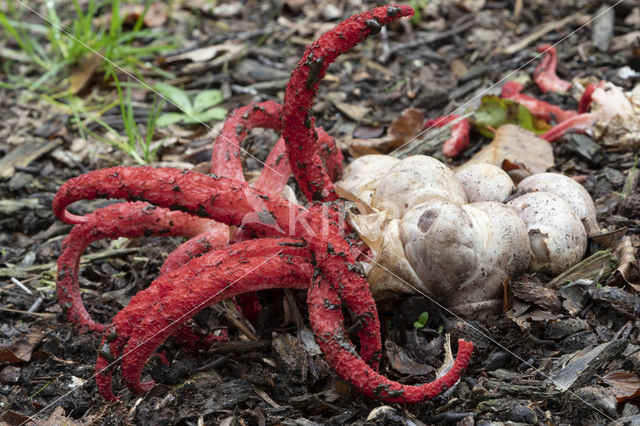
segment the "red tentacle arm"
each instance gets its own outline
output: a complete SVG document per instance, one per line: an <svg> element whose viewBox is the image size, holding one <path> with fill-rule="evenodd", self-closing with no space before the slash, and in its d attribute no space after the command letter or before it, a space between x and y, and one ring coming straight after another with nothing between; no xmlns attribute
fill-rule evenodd
<svg viewBox="0 0 640 426"><path fill-rule="evenodd" d="M194 236L182 244L168 255L160 269L160 273L164 274L178 268L193 258L197 257L210 250L227 245L230 240L231 232L229 226L212 220L197 218L184 214L192 220L199 220L207 222L207 228L202 232ZM188 237L193 235L184 235Z"/></svg>
<svg viewBox="0 0 640 426"><path fill-rule="evenodd" d="M242 142L253 128L266 128L280 131L283 123L282 106L273 100L238 108L228 117L220 134L216 140L212 152L211 173L220 176L224 176L241 181L245 181L242 167L240 147ZM253 186L266 193L279 194L289 178L291 171L283 140L281 137L272 150L258 179ZM335 180L339 178L341 174L343 157L341 152L337 148L333 139L321 127L315 128L322 148L321 156L329 171L331 179Z"/></svg>
<svg viewBox="0 0 640 426"><path fill-rule="evenodd" d="M316 204L310 208L307 218L311 229L316 230L306 237L315 256L318 267L316 274L326 276L340 298L356 317L361 326L358 333L360 342L362 358L377 370L381 355L381 347L380 325L378 317L377 308L364 273L357 260L361 252L359 248L352 245L343 237L349 228L346 218L347 212L341 202L332 203Z"/></svg>
<svg viewBox="0 0 640 426"><path fill-rule="evenodd" d="M73 215L66 210L67 206L79 200L102 198L117 198L131 201L142 200L161 207L183 211L195 216L207 217L228 225L241 226L260 235L270 236L287 234L295 236L295 221L290 220L305 211L302 207L291 203L279 197L271 197L250 187L246 183L223 177L203 175L199 173L168 168L134 167L114 167L90 172L72 179L67 182L60 188L53 201L52 206L55 215L67 223L80 223L88 221L86 217Z"/></svg>
<svg viewBox="0 0 640 426"><path fill-rule="evenodd" d="M341 377L352 384L365 395L391 403L417 403L434 397L447 388L455 384L468 364L473 348L473 344L462 340L458 340L458 354L452 367L445 375L433 382L417 386L404 385L390 380L373 370L361 359L350 341L344 328L344 320L340 306L340 299L337 293L322 276L314 281L308 295L308 303L310 320L316 339L324 354L327 361Z"/></svg>
<svg viewBox="0 0 640 426"><path fill-rule="evenodd" d="M293 288L307 288L312 274L311 255L302 240L293 238L274 239L268 238L237 243L220 249L211 251L166 275L160 276L145 290L135 295L127 306L115 316L103 339L96 367L96 380L101 394L108 400L114 400L111 385L112 370L106 368L119 356L133 334L145 332L142 322L148 317L161 322L168 319L163 315L180 311L180 315L171 315L171 319L176 321L174 325L153 338L153 342L130 353L124 351L123 372L142 367L155 348L180 326L206 306L237 294L264 289L285 287L289 285ZM127 384L137 390L146 389L127 372ZM156 327L153 333L145 335L145 339L161 329ZM174 282L181 282L181 286L175 286Z"/></svg>
<svg viewBox="0 0 640 426"><path fill-rule="evenodd" d="M214 222L205 219L195 218L181 212L173 212L142 202L120 203L101 208L86 217L87 223L76 225L64 241L62 245L62 252L58 261L57 290L58 299L63 307L67 309L67 319L74 324L82 332L90 331L95 332L100 332L104 331L104 325L95 322L88 313L82 301L78 281L79 260L86 247L93 242L103 239L115 239L120 237L135 238L146 236L192 236L200 233ZM221 232L225 230L228 240L228 229L226 225L218 224ZM211 240L210 243L221 245L223 237L218 242Z"/></svg>
<svg viewBox="0 0 640 426"><path fill-rule="evenodd" d="M541 62L534 71L533 79L543 93L552 92L567 92L571 89L572 83L568 81L560 79L557 75L556 71L558 58L555 47L545 44L538 47L537 51L545 54Z"/></svg>
<svg viewBox="0 0 640 426"><path fill-rule="evenodd" d="M211 165L211 173L218 176L224 176L241 181L245 180L243 172L241 156L241 143L253 128L266 128L280 131L282 123L282 106L273 100L260 103L253 104L235 109L226 119L220 135L216 138L212 152Z"/></svg>
<svg viewBox="0 0 640 426"><path fill-rule="evenodd" d="M329 257L346 282L353 280L348 289L341 289L342 283L335 283L347 306L363 318L363 328L360 339L367 342L367 349L373 354L379 352L381 346L376 307L368 288L368 284L358 269L350 266L341 255L350 251L351 247L342 237L344 230L339 228L339 222L347 222L318 214L309 214L301 207L290 203L279 197L269 197L249 187L244 183L221 177L214 177L192 172L172 169L159 169L146 167L136 168L115 167L91 172L72 179L61 187L53 201L53 211L59 217L67 215L66 206L81 199L93 199L99 197L143 200L159 206L180 210L210 218L229 225L241 226L258 234L267 236L282 235L296 235L308 240L312 250L323 255L333 246L334 253ZM365 358L375 362L366 352ZM352 293L351 288L358 289ZM337 204L331 208L339 208Z"/></svg>
<svg viewBox="0 0 640 426"><path fill-rule="evenodd" d="M311 115L311 109L320 82L324 77L329 66L335 59L365 39L368 35L377 33L385 25L401 17L413 15L414 10L407 6L384 6L351 17L323 35L306 49L304 54L291 76L285 92L284 103L284 120L282 134L288 147L288 155L293 173L308 200L333 200L338 198L330 178L322 163L318 146L318 137L314 128L314 119Z"/></svg>

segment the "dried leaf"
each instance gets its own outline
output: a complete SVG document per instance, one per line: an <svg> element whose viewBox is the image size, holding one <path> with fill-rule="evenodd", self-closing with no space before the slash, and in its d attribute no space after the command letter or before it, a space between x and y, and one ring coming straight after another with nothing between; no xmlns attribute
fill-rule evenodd
<svg viewBox="0 0 640 426"><path fill-rule="evenodd" d="M375 138L355 138L348 141L338 141L339 149L346 150L355 158L365 155L372 154L385 154L402 145L416 136L424 129L424 115L417 109L410 108L404 110L401 116L397 117L389 126L386 136ZM331 101L338 107L339 106L335 103L339 101L336 99Z"/></svg>
<svg viewBox="0 0 640 426"><path fill-rule="evenodd" d="M388 129L387 134L393 141L401 142L403 144L418 135L424 129L424 116L422 112L414 108L404 109L400 117L393 120Z"/></svg>
<svg viewBox="0 0 640 426"><path fill-rule="evenodd" d="M355 122L359 122L363 121L364 117L369 113L371 109L367 107L362 106L345 102L330 99L334 106L343 113Z"/></svg>
<svg viewBox="0 0 640 426"><path fill-rule="evenodd" d="M469 166L480 163L487 163L500 166L504 160L508 160L513 163L520 163L532 173L541 173L546 171L550 167L554 165L554 159L552 147L548 142L532 133L517 126L512 124L508 124L502 126L498 129L492 142L481 150L458 169L462 170Z"/></svg>
<svg viewBox="0 0 640 426"><path fill-rule="evenodd" d="M166 22L168 14L166 5L161 2L154 2L149 6L143 19L144 26L151 27L160 26ZM144 4L120 4L120 14L123 22L128 25L134 25L145 11L145 7ZM108 13L93 20L93 24L96 26L109 26L112 18L112 13Z"/></svg>
<svg viewBox="0 0 640 426"><path fill-rule="evenodd" d="M166 22L168 14L167 13L167 8L165 4L161 2L155 2L150 5L144 17L143 21L146 27L154 27L163 25Z"/></svg>
<svg viewBox="0 0 640 426"><path fill-rule="evenodd" d="M549 288L554 289L561 287L563 284L582 279L592 280L599 276L601 280L606 279L613 271L617 264L617 260L610 250L600 250L562 273L545 285Z"/></svg>
<svg viewBox="0 0 640 426"><path fill-rule="evenodd" d="M626 232L626 227L621 228L610 231L604 230L601 231L599 230L594 233L588 234L588 237L592 240L603 246L614 249L619 245L621 240L624 236Z"/></svg>
<svg viewBox="0 0 640 426"><path fill-rule="evenodd" d="M234 52L238 52L244 48L244 44L238 43L234 44L230 43L225 43L223 44L213 45L192 50L176 55L167 57L162 60L164 64L180 61L205 62L213 59L224 53Z"/></svg>
<svg viewBox="0 0 640 426"><path fill-rule="evenodd" d="M635 269L637 274L639 268L636 257L636 249L633 245L629 236L624 236L616 249L616 254L619 259L619 265L616 271L623 278L625 282L635 290L640 292L640 283L630 281L631 271Z"/></svg>
<svg viewBox="0 0 640 426"><path fill-rule="evenodd" d="M69 91L74 95L85 89L91 80L102 61L102 57L97 53L91 53L88 57L84 58L80 63L74 66L69 77Z"/></svg>
<svg viewBox="0 0 640 426"><path fill-rule="evenodd" d="M1 345L0 348L0 363L8 363L13 364L17 363L28 362L31 358L33 351L42 339L43 337L43 333L39 331L33 331L11 344Z"/></svg>
<svg viewBox="0 0 640 426"><path fill-rule="evenodd" d="M388 145L391 141L385 137L386 138L364 139L352 139L348 141L341 140L337 140L338 148L344 151L348 151L350 156L357 158L365 155L376 154L382 154L389 151Z"/></svg>
<svg viewBox="0 0 640 426"><path fill-rule="evenodd" d="M620 370L610 372L603 376L604 381L611 386L611 390L615 395L618 401L621 402L627 400L640 398L640 378L636 375L627 371Z"/></svg>
<svg viewBox="0 0 640 426"><path fill-rule="evenodd" d="M392 368L403 374L422 375L428 375L436 369L432 366L419 363L410 358L403 348L397 346L394 342L389 339L384 342L385 348L386 357L388 358Z"/></svg>

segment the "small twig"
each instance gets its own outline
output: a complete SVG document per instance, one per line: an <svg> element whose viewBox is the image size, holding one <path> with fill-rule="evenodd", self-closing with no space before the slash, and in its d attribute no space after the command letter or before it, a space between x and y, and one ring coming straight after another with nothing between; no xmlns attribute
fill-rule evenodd
<svg viewBox="0 0 640 426"><path fill-rule="evenodd" d="M209 354L243 353L254 352L259 352L270 351L272 346L271 340L260 340L262 341L242 342L228 342L221 346L211 347L208 351Z"/></svg>
<svg viewBox="0 0 640 426"><path fill-rule="evenodd" d="M234 306L226 301L224 301L220 304L212 306L217 312L223 314L227 320L228 320L243 334L251 341L258 341L258 337L256 335L254 330L252 330L252 326L244 321L240 316Z"/></svg>
<svg viewBox="0 0 640 426"><path fill-rule="evenodd" d="M553 31L575 20L581 16L586 12L586 8L575 13L560 20L550 22L539 29L533 32L515 44L509 46L502 50L502 54L511 55L519 52L529 45L548 33Z"/></svg>
<svg viewBox="0 0 640 426"><path fill-rule="evenodd" d="M49 271L55 272L57 268L55 263L50 262L44 264L32 265L26 268L12 267L0 268L0 276L20 278L23 279L30 277L30 275ZM96 253L85 255L81 257L80 262L82 264L97 260L144 251L144 248L138 247L132 248L111 250L107 250Z"/></svg>
<svg viewBox="0 0 640 426"><path fill-rule="evenodd" d="M27 315L38 316L45 318L55 318L56 315L51 313L45 313L29 312L27 311L8 308L1 308L0 306L0 311L4 311L9 312L18 313Z"/></svg>
<svg viewBox="0 0 640 426"><path fill-rule="evenodd" d="M27 312L32 313L33 313L37 312L40 308L44 300L43 297L38 297L28 310Z"/></svg>
<svg viewBox="0 0 640 426"><path fill-rule="evenodd" d="M27 287L19 280L15 277L11 277L11 281L16 285L22 290L29 295L33 295L33 292Z"/></svg>

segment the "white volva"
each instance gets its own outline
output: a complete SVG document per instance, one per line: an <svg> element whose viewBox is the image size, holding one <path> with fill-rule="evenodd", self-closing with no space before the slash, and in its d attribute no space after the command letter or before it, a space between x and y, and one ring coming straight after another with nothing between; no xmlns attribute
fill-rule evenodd
<svg viewBox="0 0 640 426"><path fill-rule="evenodd" d="M502 203L516 190L512 180L508 174L500 168L494 165L485 163L480 163L468 167L456 173L456 174L464 189L469 203L484 201L494 201Z"/></svg>
<svg viewBox="0 0 640 426"><path fill-rule="evenodd" d="M593 203L589 195L578 183L563 175L547 173L526 178L516 189L521 192L534 191L502 204L515 190L509 175L496 166L482 164L470 167L456 174L438 160L424 156L412 156L402 160L380 155L368 155L355 160L345 171L343 179L337 183L373 207L373 213L351 215L352 223L374 254L374 260L365 267L374 297L382 298L398 292L412 293L425 292L458 314L476 318L499 310L502 306L503 286L510 278L527 269L555 274L564 271L582 258L586 249L586 234L579 217L587 224L597 225ZM562 192L577 200L567 202L549 192Z"/></svg>
<svg viewBox="0 0 640 426"><path fill-rule="evenodd" d="M573 179L567 176L555 173L541 173L527 177L519 183L517 190L524 193L533 192L544 192L551 193L561 198L568 203L574 212L582 222L587 233L590 234L598 230L595 205L591 197L584 187Z"/></svg>
<svg viewBox="0 0 640 426"><path fill-rule="evenodd" d="M516 274L525 271L529 264L529 242L525 225L515 212L501 203L488 201L462 205L434 201L416 206L402 218L400 236L408 259L423 283L423 290L447 304L454 312L467 316L477 317L488 311L495 311L502 307L503 282Z"/></svg>
<svg viewBox="0 0 640 426"><path fill-rule="evenodd" d="M541 271L553 274L559 274L582 259L585 253L587 243L586 232L579 218L565 201L557 195L547 192L532 192L518 197L507 203L526 223L531 247L531 259L530 270L535 271Z"/></svg>
<svg viewBox="0 0 640 426"><path fill-rule="evenodd" d="M387 174L376 181L373 185L374 191L372 201L372 206L378 209L386 211L390 217L398 219L402 218L406 212L421 203L434 199L438 199L464 205L467 201L464 190L454 173L444 164L431 157L418 155L405 158L391 168Z"/></svg>

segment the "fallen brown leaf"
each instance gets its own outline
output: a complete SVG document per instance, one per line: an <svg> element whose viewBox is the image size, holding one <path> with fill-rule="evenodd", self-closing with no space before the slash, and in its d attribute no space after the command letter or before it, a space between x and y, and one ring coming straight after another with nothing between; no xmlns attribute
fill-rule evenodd
<svg viewBox="0 0 640 426"><path fill-rule="evenodd" d="M144 26L151 27L160 26L166 22L168 14L166 4L159 2L153 2L149 7L143 19ZM144 4L120 4L120 12L124 23L133 26L144 12L145 8ZM110 12L93 20L93 24L96 26L107 26L110 24L112 16Z"/></svg>
<svg viewBox="0 0 640 426"><path fill-rule="evenodd" d="M630 277L633 270L637 273L639 268L636 257L636 249L633 245L629 236L624 236L620 241L616 250L616 254L619 259L619 265L616 271L623 278L625 282L635 290L640 292L640 283L632 282Z"/></svg>
<svg viewBox="0 0 640 426"><path fill-rule="evenodd" d="M6 363L13 364L17 363L28 362L31 358L33 351L42 339L43 337L43 332L37 331L32 331L22 338L10 344L0 345L0 363Z"/></svg>
<svg viewBox="0 0 640 426"><path fill-rule="evenodd" d="M418 135L424 129L424 116L422 112L414 108L404 109L400 117L393 120L388 129L387 134L392 140L401 142L403 144Z"/></svg>
<svg viewBox="0 0 640 426"><path fill-rule="evenodd" d="M607 373L603 378L604 381L611 386L611 389L619 402L627 400L640 398L640 378L636 375L627 371L621 370L618 370Z"/></svg>
<svg viewBox="0 0 640 426"><path fill-rule="evenodd" d="M73 95L77 94L87 87L88 84L91 80L102 61L102 56L97 53L91 53L88 57L84 58L81 62L72 68L69 78L69 90Z"/></svg>
<svg viewBox="0 0 640 426"><path fill-rule="evenodd" d="M480 163L489 163L497 166L501 166L504 160L514 163L522 165L533 174L545 172L550 167L554 165L554 160L553 151L550 143L531 132L527 131L516 125L510 124L501 126L497 131L493 141L478 152L468 161L459 168L459 171L469 166Z"/></svg>
<svg viewBox="0 0 640 426"><path fill-rule="evenodd" d="M369 138L365 139L355 138L348 141L338 141L339 148L348 151L350 155L356 158L368 154L385 154L404 144L420 133L424 127L424 115L417 109L410 108L404 110L401 115L392 121L387 130L387 135L379 138Z"/></svg>

